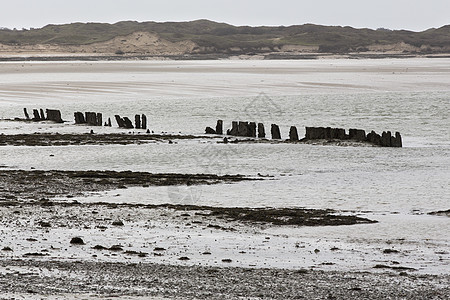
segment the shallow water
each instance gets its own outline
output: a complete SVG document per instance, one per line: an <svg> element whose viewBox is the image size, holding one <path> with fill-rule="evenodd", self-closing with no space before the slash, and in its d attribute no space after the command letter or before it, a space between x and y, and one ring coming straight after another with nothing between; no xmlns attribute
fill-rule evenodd
<svg viewBox="0 0 450 300"><path fill-rule="evenodd" d="M26 169L101 170L105 169L156 172L239 174L254 176L260 174L274 176L264 181L194 187L165 187L133 188L94 195L79 201L101 201L147 203L179 203L224 206L260 206L328 208L346 211L368 212L382 224L370 225L373 240L386 239L388 235L405 237L419 243L427 239L435 240L448 249L450 225L447 217L427 216L428 212L449 209L450 196L450 59L258 61L170 62L44 63L9 63L0 65L0 118L22 117L22 108L59 108L68 123L62 125L46 124L28 124L0 121L0 133L41 132L117 132L117 128L96 128L72 125L74 111L95 111L103 113L104 119L119 114L131 117L138 112L148 115L150 128L156 132L201 134L206 126L215 126L216 119L223 119L227 129L233 120L264 122L267 130L271 123L279 124L283 137L287 137L290 125L298 126L300 136L304 135L304 126L325 126L374 130L380 133L385 130L402 132L404 148L346 147L284 144L216 144L217 140L180 140L171 145L164 142L126 146L0 147L0 167ZM349 236L355 226L338 229L315 229L301 234L304 238L325 235L334 238Z"/></svg>

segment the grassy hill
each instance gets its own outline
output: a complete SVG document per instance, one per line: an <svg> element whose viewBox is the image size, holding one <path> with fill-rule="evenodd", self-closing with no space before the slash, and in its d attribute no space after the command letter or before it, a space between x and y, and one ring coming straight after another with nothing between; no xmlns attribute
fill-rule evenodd
<svg viewBox="0 0 450 300"><path fill-rule="evenodd" d="M126 21L113 24L97 23L77 23L62 25L48 25L40 29L22 30L0 29L0 43L7 45L22 45L45 44L68 45L85 45L107 41L119 36L124 36L137 32L143 32L156 33L162 38L172 42L192 41L202 48L204 53L229 53L234 48L239 48L241 53L257 53L263 51L274 50L286 45L309 46L317 46L320 52L341 53L356 51L364 52L371 45L386 45L400 43L405 43L417 47L427 48L429 52L447 52L450 47L450 25L435 29L431 29L421 32L415 32L403 30L388 30L356 29L351 27L331 26L324 26L309 24L302 25L270 27L264 26L260 27L236 26L204 20L199 20L188 22L167 22L163 23Z"/></svg>

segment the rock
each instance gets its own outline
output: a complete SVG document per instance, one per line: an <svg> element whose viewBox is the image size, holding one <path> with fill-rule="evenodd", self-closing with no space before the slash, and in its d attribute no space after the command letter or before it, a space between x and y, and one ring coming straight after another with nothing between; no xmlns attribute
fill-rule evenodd
<svg viewBox="0 0 450 300"><path fill-rule="evenodd" d="M117 220L113 222L112 221L112 225L117 226L124 226L124 224L121 220Z"/></svg>
<svg viewBox="0 0 450 300"><path fill-rule="evenodd" d="M83 240L79 237L73 237L70 242L70 244L84 245L85 244Z"/></svg>
<svg viewBox="0 0 450 300"><path fill-rule="evenodd" d="M136 129L140 129L141 127L141 118L139 114L136 114L135 117L135 127Z"/></svg>
<svg viewBox="0 0 450 300"><path fill-rule="evenodd" d="M206 127L205 132L207 134L216 134L216 131L210 127Z"/></svg>
<svg viewBox="0 0 450 300"><path fill-rule="evenodd" d="M229 263L233 262L232 261L232 259L222 259L222 262Z"/></svg>
<svg viewBox="0 0 450 300"><path fill-rule="evenodd" d="M47 228L51 227L51 224L49 222L41 221L40 220L39 225L42 227L46 227Z"/></svg>
<svg viewBox="0 0 450 300"><path fill-rule="evenodd" d="M292 141L297 141L299 140L298 135L297 128L295 126L291 126L290 128L289 135L289 140Z"/></svg>
<svg viewBox="0 0 450 300"><path fill-rule="evenodd" d="M5 246L7 247L2 248L2 251L13 251L13 249L9 247Z"/></svg>
<svg viewBox="0 0 450 300"><path fill-rule="evenodd" d="M148 134L150 134L150 130L148 128L146 132Z"/></svg>
<svg viewBox="0 0 450 300"><path fill-rule="evenodd" d="M265 131L264 124L262 123L258 123L258 138L265 138Z"/></svg>
<svg viewBox="0 0 450 300"><path fill-rule="evenodd" d="M271 131L272 139L281 139L280 129L279 129L278 125L274 124L271 124Z"/></svg>
<svg viewBox="0 0 450 300"><path fill-rule="evenodd" d="M387 248L389 249L384 249L383 252L384 254L399 253L399 251L394 249L391 249Z"/></svg>
<svg viewBox="0 0 450 300"><path fill-rule="evenodd" d="M25 117L28 121L30 118L26 108L22 109L24 110Z"/></svg>
<svg viewBox="0 0 450 300"><path fill-rule="evenodd" d="M186 261L191 259L185 256L181 257L180 256L179 260Z"/></svg>
<svg viewBox="0 0 450 300"><path fill-rule="evenodd" d="M221 120L217 120L216 127L216 131L215 129L216 134L218 134L222 135L223 133L223 121Z"/></svg>
<svg viewBox="0 0 450 300"><path fill-rule="evenodd" d="M108 250L113 251L123 251L123 249L121 245L115 245L111 246Z"/></svg>
<svg viewBox="0 0 450 300"><path fill-rule="evenodd" d="M101 245L97 245L93 247L93 249L98 250L106 250L107 248Z"/></svg>
<svg viewBox="0 0 450 300"><path fill-rule="evenodd" d="M147 129L147 118L145 114L142 114L141 119L142 117L141 128L143 129Z"/></svg>
<svg viewBox="0 0 450 300"><path fill-rule="evenodd" d="M228 142L228 138L226 137L224 137L223 142L225 144L229 143Z"/></svg>

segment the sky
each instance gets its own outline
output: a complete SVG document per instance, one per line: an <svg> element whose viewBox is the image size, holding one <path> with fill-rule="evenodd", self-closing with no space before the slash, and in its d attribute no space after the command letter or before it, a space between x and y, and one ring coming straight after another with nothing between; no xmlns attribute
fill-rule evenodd
<svg viewBox="0 0 450 300"><path fill-rule="evenodd" d="M199 19L205 19L237 25L248 25L253 26L266 25L270 26L302 24L309 23L325 25L351 26L357 28L376 28L403 29L417 31L422 31L431 28L436 28L450 24L450 0L379 0L375 1L359 0L268 0L217 0L168 0L164 1L140 0L0 0L0 27L12 28L39 28L49 24L62 24L78 22L93 22L114 23L120 21L132 20L141 22L146 21L189 21Z"/></svg>

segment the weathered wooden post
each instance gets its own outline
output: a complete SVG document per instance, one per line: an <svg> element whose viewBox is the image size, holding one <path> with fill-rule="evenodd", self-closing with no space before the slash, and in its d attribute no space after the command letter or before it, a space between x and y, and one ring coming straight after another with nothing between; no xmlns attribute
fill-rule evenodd
<svg viewBox="0 0 450 300"><path fill-rule="evenodd" d="M207 134L216 134L216 131L212 128L210 127L206 127L205 132Z"/></svg>
<svg viewBox="0 0 450 300"><path fill-rule="evenodd" d="M124 120L118 115L115 115L115 118L117 123L120 129L121 128L125 128Z"/></svg>
<svg viewBox="0 0 450 300"><path fill-rule="evenodd" d="M142 121L141 128L143 129L147 129L147 118L145 114L142 114Z"/></svg>
<svg viewBox="0 0 450 300"><path fill-rule="evenodd" d="M391 147L391 132L389 131L385 132L383 131L381 138L381 146L384 147Z"/></svg>
<svg viewBox="0 0 450 300"><path fill-rule="evenodd" d="M123 119L125 127L125 128L129 129L133 129L134 127L131 121L128 117L124 117Z"/></svg>
<svg viewBox="0 0 450 300"><path fill-rule="evenodd" d="M396 132L395 135L395 137L391 137L391 147L402 147L402 140L401 136L399 132Z"/></svg>
<svg viewBox="0 0 450 300"><path fill-rule="evenodd" d="M141 116L138 114L136 114L135 117L135 127L136 129L140 129L141 127Z"/></svg>
<svg viewBox="0 0 450 300"><path fill-rule="evenodd" d="M265 131L264 124L262 123L258 123L258 138L265 138Z"/></svg>
<svg viewBox="0 0 450 300"><path fill-rule="evenodd" d="M381 136L374 131L372 130L371 132L367 134L367 141L368 141L374 145L381 145Z"/></svg>
<svg viewBox="0 0 450 300"><path fill-rule="evenodd" d="M87 124L93 126L97 126L97 116L95 112L85 112L85 119Z"/></svg>
<svg viewBox="0 0 450 300"><path fill-rule="evenodd" d="M236 121L232 121L232 126L231 130L227 130L227 134L233 136L237 136L238 134L238 122Z"/></svg>
<svg viewBox="0 0 450 300"><path fill-rule="evenodd" d="M291 126L290 128L289 135L289 140L292 141L297 141L299 140L298 136L298 132L296 127L295 126Z"/></svg>
<svg viewBox="0 0 450 300"><path fill-rule="evenodd" d="M346 133L345 129L341 128L336 128L336 138L340 140L342 140L346 139Z"/></svg>
<svg viewBox="0 0 450 300"><path fill-rule="evenodd" d="M250 122L248 126L249 128L249 137L256 137L256 123L254 122Z"/></svg>
<svg viewBox="0 0 450 300"><path fill-rule="evenodd" d="M223 132L223 121L221 120L217 120L216 128L215 132L216 130L216 134L221 134L222 136Z"/></svg>
<svg viewBox="0 0 450 300"><path fill-rule="evenodd" d="M86 122L84 116L85 115L81 112L75 112L74 115L75 120L75 124L85 124Z"/></svg>
<svg viewBox="0 0 450 300"><path fill-rule="evenodd" d="M26 108L24 108L24 112L26 119L26 120L30 120L30 118Z"/></svg>
<svg viewBox="0 0 450 300"><path fill-rule="evenodd" d="M41 107L40 112L40 120L46 120L46 117L44 113L44 111Z"/></svg>
<svg viewBox="0 0 450 300"><path fill-rule="evenodd" d="M46 109L47 119L58 123L63 123L63 121L61 117L61 112L58 110Z"/></svg>
<svg viewBox="0 0 450 300"><path fill-rule="evenodd" d="M281 136L279 126L275 124L271 124L271 133L272 139L281 139Z"/></svg>
<svg viewBox="0 0 450 300"><path fill-rule="evenodd" d="M36 121L40 121L41 119L41 117L38 110L37 109L33 109L33 120Z"/></svg>
<svg viewBox="0 0 450 300"><path fill-rule="evenodd" d="M238 127L238 134L236 135L246 137L248 136L248 122L240 121L239 120Z"/></svg>
<svg viewBox="0 0 450 300"><path fill-rule="evenodd" d="M102 122L103 124L102 119L102 113L97 113L96 116L96 124L97 126L101 126L103 125Z"/></svg>

